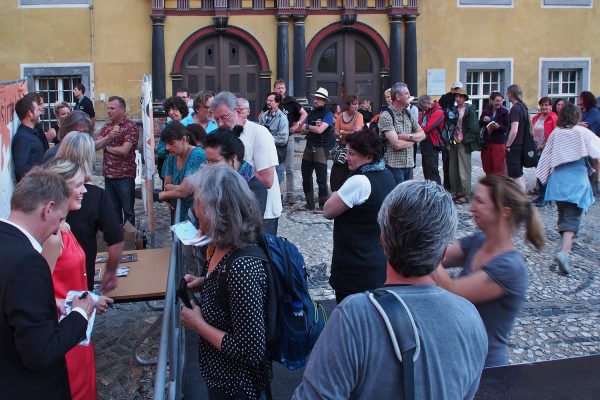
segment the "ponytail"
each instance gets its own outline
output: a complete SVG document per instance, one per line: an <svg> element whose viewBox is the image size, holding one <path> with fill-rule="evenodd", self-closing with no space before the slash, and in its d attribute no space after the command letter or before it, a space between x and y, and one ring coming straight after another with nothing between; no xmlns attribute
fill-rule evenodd
<svg viewBox="0 0 600 400"><path fill-rule="evenodd" d="M533 244L536 249L540 250L544 247L546 239L545 236L545 227L542 221L538 211L534 204L531 202L529 202L529 206L527 212L525 228L526 228L526 232L525 236L526 240Z"/></svg>

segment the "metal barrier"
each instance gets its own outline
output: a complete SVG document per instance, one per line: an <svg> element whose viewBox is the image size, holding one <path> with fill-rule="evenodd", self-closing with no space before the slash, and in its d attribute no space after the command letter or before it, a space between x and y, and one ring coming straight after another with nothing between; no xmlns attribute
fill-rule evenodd
<svg viewBox="0 0 600 400"><path fill-rule="evenodd" d="M180 322L180 312L176 300L176 292L177 284L184 275L184 267L182 249L182 244L174 233L170 259L161 332L154 387L154 400L164 400L166 393L169 400L180 399L182 395L182 375L184 362L185 332ZM179 215L182 201L178 200L174 219L179 223Z"/></svg>

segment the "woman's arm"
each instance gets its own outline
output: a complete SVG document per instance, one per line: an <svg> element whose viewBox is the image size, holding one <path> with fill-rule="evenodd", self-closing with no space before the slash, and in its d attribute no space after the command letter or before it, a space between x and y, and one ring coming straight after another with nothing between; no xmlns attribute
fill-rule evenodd
<svg viewBox="0 0 600 400"><path fill-rule="evenodd" d="M481 270L475 272L467 276L452 279L444 268L440 264L433 275L434 279L437 285L476 304L493 300L501 297L504 293L504 289L489 276L485 271Z"/></svg>
<svg viewBox="0 0 600 400"><path fill-rule="evenodd" d="M51 235L42 245L42 255L46 260L50 268L51 275L55 267L58 259L62 253L62 237L60 231L55 234Z"/></svg>
<svg viewBox="0 0 600 400"><path fill-rule="evenodd" d="M323 207L323 217L327 219L331 220L342 214L350 208L341 200L341 198L336 190L326 202Z"/></svg>
<svg viewBox="0 0 600 400"><path fill-rule="evenodd" d="M171 184L172 180L172 176L167 176L164 181L165 185L165 190L159 193L159 200L176 199L184 199L189 197L194 193L189 183L187 175L179 185ZM167 178L170 178L168 183Z"/></svg>
<svg viewBox="0 0 600 400"><path fill-rule="evenodd" d="M447 247L445 255L443 259L442 258L442 263L443 267L448 268L462 266L466 260L466 256L463 251L460 242L455 242Z"/></svg>

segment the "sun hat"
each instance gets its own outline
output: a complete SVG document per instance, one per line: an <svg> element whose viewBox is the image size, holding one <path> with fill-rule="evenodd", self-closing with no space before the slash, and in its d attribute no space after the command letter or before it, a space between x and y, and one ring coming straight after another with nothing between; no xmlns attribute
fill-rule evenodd
<svg viewBox="0 0 600 400"><path fill-rule="evenodd" d="M469 100L469 97L465 88L462 87L457 89L454 92L455 95L458 94L463 96L467 99L465 100Z"/></svg>
<svg viewBox="0 0 600 400"><path fill-rule="evenodd" d="M313 96L324 100L329 101L328 95L328 91L324 88L320 87L314 94Z"/></svg>

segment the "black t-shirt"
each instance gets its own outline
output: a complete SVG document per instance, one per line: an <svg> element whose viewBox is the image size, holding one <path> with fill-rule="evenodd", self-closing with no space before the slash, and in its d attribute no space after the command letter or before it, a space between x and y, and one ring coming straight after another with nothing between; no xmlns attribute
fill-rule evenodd
<svg viewBox="0 0 600 400"><path fill-rule="evenodd" d="M374 116L372 112L359 108L358 111L363 117L363 120L365 125L370 122L373 118Z"/></svg>
<svg viewBox="0 0 600 400"><path fill-rule="evenodd" d="M87 97L86 96L82 96L79 101L75 104L74 109L75 110L80 110L85 112L90 118L94 118L95 117L95 113L92 101Z"/></svg>
<svg viewBox="0 0 600 400"><path fill-rule="evenodd" d="M286 96L280 104L279 107L281 111L285 114L288 119L289 127L291 128L294 122L298 121L300 117L300 111L302 107L294 98L290 96ZM265 104L262 110L263 112L268 111L267 105Z"/></svg>
<svg viewBox="0 0 600 400"><path fill-rule="evenodd" d="M529 121L529 117L526 106L521 102L517 102L510 110L509 118L511 125L513 121L514 122L519 122L518 131L516 137L511 145L523 145L524 133L525 128Z"/></svg>
<svg viewBox="0 0 600 400"><path fill-rule="evenodd" d="M86 254L86 270L88 286L88 290L93 290L93 286L95 266L95 261L97 250L96 234L99 230L103 232L104 241L110 246L123 241L124 239L122 228L117 218L112 202L108 197L104 189L98 187L90 184L84 184L87 191L84 195L81 208L76 211L70 211L66 219L69 224L74 235Z"/></svg>

